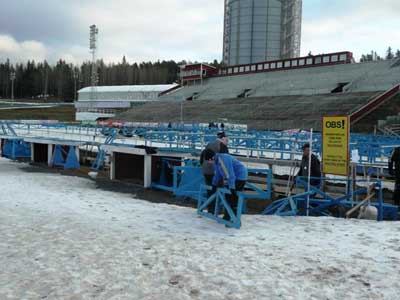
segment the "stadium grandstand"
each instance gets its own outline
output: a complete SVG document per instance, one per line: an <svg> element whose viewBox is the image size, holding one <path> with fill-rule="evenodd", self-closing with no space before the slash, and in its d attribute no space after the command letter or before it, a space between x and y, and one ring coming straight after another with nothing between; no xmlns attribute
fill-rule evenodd
<svg viewBox="0 0 400 300"><path fill-rule="evenodd" d="M136 105L158 100L161 93L179 86L176 84L168 84L166 85L140 85L118 86L110 86L88 87L82 89L78 91L78 100L75 104L76 112L76 120L81 121L93 121L99 118L109 118L115 116L115 114L131 108Z"/></svg>
<svg viewBox="0 0 400 300"><path fill-rule="evenodd" d="M181 120L181 106L183 106L183 116L185 121L202 122L212 122L222 118L226 119L231 123L247 123L249 128L279 130L299 128L320 130L322 115L350 115L354 130L363 131L371 131L380 121L398 113L400 104L399 94L400 72L400 59L355 63L351 52L333 53L243 65L230 66L217 69L207 65L198 64L181 67L181 86L163 92L157 103L149 103L118 115L117 119L127 121L155 121L172 122Z"/></svg>

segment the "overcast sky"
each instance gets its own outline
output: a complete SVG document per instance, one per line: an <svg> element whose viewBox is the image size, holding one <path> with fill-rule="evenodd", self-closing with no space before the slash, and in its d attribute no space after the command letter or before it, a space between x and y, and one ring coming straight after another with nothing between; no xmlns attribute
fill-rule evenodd
<svg viewBox="0 0 400 300"><path fill-rule="evenodd" d="M99 56L108 62L119 62L124 54L129 62L152 61L166 59L198 61L211 61L216 58L220 61L222 54L223 15L223 0L0 0L0 62L8 57L13 61L24 61L28 59L55 61L61 57L69 62L77 63L90 58L88 47L88 31L91 24L97 24L99 28ZM373 49L382 55L390 44L394 49L400 49L400 0L303 0L302 54L307 54L310 50L314 53L323 53L346 50L352 51L357 57Z"/></svg>

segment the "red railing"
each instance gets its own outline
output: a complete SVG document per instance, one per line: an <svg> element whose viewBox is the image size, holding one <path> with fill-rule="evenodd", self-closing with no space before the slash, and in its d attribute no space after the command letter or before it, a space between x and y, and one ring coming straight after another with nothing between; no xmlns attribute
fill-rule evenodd
<svg viewBox="0 0 400 300"><path fill-rule="evenodd" d="M262 62L242 65L234 65L226 67L216 68L210 66L198 64L188 65L181 70L181 78L186 81L190 81L203 79L213 77L231 76L264 72L270 72L284 70L291 70L305 68L343 64L348 64L354 62L352 52L344 51L342 52L338 52L325 54L313 55L295 58Z"/></svg>
<svg viewBox="0 0 400 300"><path fill-rule="evenodd" d="M365 116L380 107L383 103L397 95L400 91L400 84L398 84L387 91L380 95L379 95L371 100L365 105L360 108L354 112L350 114L350 118L351 124L353 124L357 122Z"/></svg>
<svg viewBox="0 0 400 300"><path fill-rule="evenodd" d="M324 54L314 55L303 57L280 60L262 62L243 65L236 65L225 67L218 69L218 72L212 77L241 75L246 74L262 72L269 72L282 70L286 70L333 65L342 64L347 64L353 62L353 53L346 51L344 52L340 52Z"/></svg>

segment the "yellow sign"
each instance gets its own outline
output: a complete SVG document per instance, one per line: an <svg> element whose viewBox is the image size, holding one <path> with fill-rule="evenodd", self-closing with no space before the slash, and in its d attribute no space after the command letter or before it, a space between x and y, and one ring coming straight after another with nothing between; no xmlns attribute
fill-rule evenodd
<svg viewBox="0 0 400 300"><path fill-rule="evenodd" d="M322 155L323 173L330 174L348 176L349 168L349 139L350 129L349 118L346 116L337 116L333 117L323 117L323 144Z"/></svg>

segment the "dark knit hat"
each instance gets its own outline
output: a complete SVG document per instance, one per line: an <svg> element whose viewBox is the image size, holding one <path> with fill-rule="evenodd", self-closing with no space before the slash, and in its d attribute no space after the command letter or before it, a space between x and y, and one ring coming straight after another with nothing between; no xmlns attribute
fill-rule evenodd
<svg viewBox="0 0 400 300"><path fill-rule="evenodd" d="M310 148L310 144L308 143L307 143L302 146L302 150L305 150L306 148Z"/></svg>
<svg viewBox="0 0 400 300"><path fill-rule="evenodd" d="M222 131L217 133L217 137L221 139L222 138L226 137L226 136L225 132Z"/></svg>

